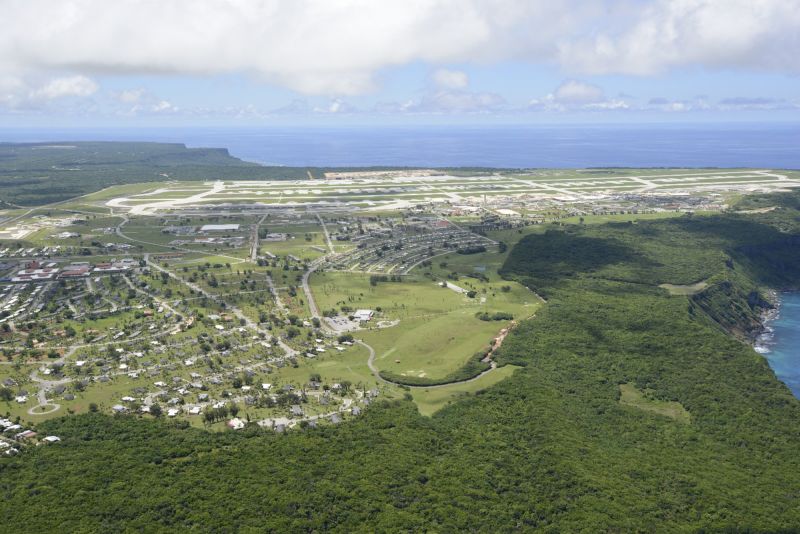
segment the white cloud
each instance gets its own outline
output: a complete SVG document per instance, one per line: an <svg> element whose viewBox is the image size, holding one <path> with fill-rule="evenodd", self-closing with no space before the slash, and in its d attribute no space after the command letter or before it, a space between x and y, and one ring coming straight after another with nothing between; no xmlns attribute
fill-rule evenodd
<svg viewBox="0 0 800 534"><path fill-rule="evenodd" d="M590 111L627 110L632 108L626 98L621 97L608 99L602 87L578 80L565 80L554 91L541 98L533 98L526 108L531 111L541 111L560 112L586 110Z"/></svg>
<svg viewBox="0 0 800 534"><path fill-rule="evenodd" d="M37 99L51 100L64 97L86 97L95 93L99 86L92 80L84 76L78 75L74 76L64 77L53 79L30 93L30 98Z"/></svg>
<svg viewBox="0 0 800 534"><path fill-rule="evenodd" d="M559 60L561 64L578 72L589 74L619 73L641 75L649 75L684 66L697 65L712 68L729 68L764 69L795 73L800 72L800 11L796 0L656 0L641 3L639 9L632 11L632 18L621 17L605 21L600 32L594 32L590 37L566 39L560 43Z"/></svg>
<svg viewBox="0 0 800 534"><path fill-rule="evenodd" d="M602 89L595 85L575 80L567 80L560 85L555 91L553 96L556 101L566 104L580 104L595 103L604 100L604 94Z"/></svg>
<svg viewBox="0 0 800 534"><path fill-rule="evenodd" d="M568 5L579 6L578 0L567 0L564 5L554 9L547 0L409 0L402 2L375 2L371 0L292 0L202 0L114 0L3 0L4 31L0 35L0 70L18 71L57 69L87 74L102 73L208 74L245 73L309 94L359 94L375 88L374 74L383 68L417 62L435 64L529 56L533 59L555 54L557 37L570 28L577 16L566 16Z"/></svg>
<svg viewBox="0 0 800 534"><path fill-rule="evenodd" d="M761 68L800 72L800 13L795 0L642 0L564 1L534 0L408 0L404 2L375 2L371 0L249 0L114 0L3 0L4 31L0 35L0 75L20 75L35 71L68 71L91 75L99 73L152 73L195 74L246 73L309 94L359 94L376 88L374 74L383 68L415 62L438 64L479 61L520 60L536 63L555 62L582 74L614 72L649 74L684 65ZM433 75L440 88L463 89L467 82L465 73L443 69Z"/></svg>
<svg viewBox="0 0 800 534"><path fill-rule="evenodd" d="M140 101L144 98L147 92L143 89L131 89L122 91L116 94L116 97L120 102L130 104L136 103Z"/></svg>
<svg viewBox="0 0 800 534"><path fill-rule="evenodd" d="M667 112L674 112L678 113L694 111L699 111L718 110L723 108L718 104L713 104L708 101L706 97L702 96L698 96L690 100L685 99L679 100L673 100L662 97L651 98L643 109Z"/></svg>
<svg viewBox="0 0 800 534"><path fill-rule="evenodd" d="M719 108L726 110L791 110L799 108L798 104L794 102L779 98L759 97L730 97L722 99L719 103Z"/></svg>
<svg viewBox="0 0 800 534"><path fill-rule="evenodd" d="M316 113L335 114L343 114L354 113L358 111L355 107L343 100L338 98L334 98L325 105L316 107L312 110Z"/></svg>
<svg viewBox="0 0 800 534"><path fill-rule="evenodd" d="M178 111L178 108L170 102L166 100L160 100L151 106L150 110L155 113L173 113Z"/></svg>
<svg viewBox="0 0 800 534"><path fill-rule="evenodd" d="M605 101L593 102L589 103L584 106L585 109L594 110L624 110L631 109L631 106L625 100L619 99L610 99Z"/></svg>
<svg viewBox="0 0 800 534"><path fill-rule="evenodd" d="M444 69L437 69L433 75L433 80L437 87L444 89L463 89L467 87L469 83L468 75L463 71Z"/></svg>
<svg viewBox="0 0 800 534"><path fill-rule="evenodd" d="M506 104L506 100L501 96L495 93L487 92L453 91L440 91L426 96L410 111L421 112L450 113L480 113L501 110Z"/></svg>
<svg viewBox="0 0 800 534"><path fill-rule="evenodd" d="M130 74L201 75L244 74L309 95L336 97L361 94L376 90L380 73L392 67L417 63L431 66L435 92L406 109L424 105L450 109L482 109L502 106L495 94L470 92L467 72L448 69L447 65L489 64L500 61L553 65L576 77L609 73L647 75L690 66L726 69L763 69L800 74L800 11L795 0L531 0L407 0L400 2L361 0L49 0L2 0L3 30L0 34L0 103L13 106L33 96L43 101L61 96L90 96L98 89L91 77ZM554 91L550 98L539 98L534 105L555 108L585 106L623 108L627 98L608 99L589 83L573 81ZM116 95L120 103L154 108L159 106L134 89Z"/></svg>

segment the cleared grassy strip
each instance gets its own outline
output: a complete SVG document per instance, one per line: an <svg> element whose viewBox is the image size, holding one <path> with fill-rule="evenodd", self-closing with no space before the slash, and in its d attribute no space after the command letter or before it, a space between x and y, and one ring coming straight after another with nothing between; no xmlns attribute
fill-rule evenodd
<svg viewBox="0 0 800 534"><path fill-rule="evenodd" d="M430 416L450 404L488 388L503 380L514 373L520 366L508 365L496 369L471 382L437 387L416 389L411 393L420 413L425 416Z"/></svg>
<svg viewBox="0 0 800 534"><path fill-rule="evenodd" d="M640 390L632 384L628 383L619 385L620 393L620 404L633 407L641 410L668 417L682 423L691 423L691 418L690 414L680 402L665 401L648 398L647 393Z"/></svg>

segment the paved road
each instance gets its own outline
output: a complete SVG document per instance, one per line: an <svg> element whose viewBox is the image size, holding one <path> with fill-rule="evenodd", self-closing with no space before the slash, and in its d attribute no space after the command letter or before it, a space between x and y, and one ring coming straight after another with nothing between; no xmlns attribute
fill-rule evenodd
<svg viewBox="0 0 800 534"><path fill-rule="evenodd" d="M280 311L286 312L287 310L278 293L273 280L271 276L267 273L266 279L270 292L276 304Z"/></svg>
<svg viewBox="0 0 800 534"><path fill-rule="evenodd" d="M315 213L316 217L318 220L323 230L326 240L327 245L330 253L335 253L334 248L327 228L324 222L319 213Z"/></svg>
<svg viewBox="0 0 800 534"><path fill-rule="evenodd" d="M253 229L251 239L251 262L256 263L257 261L257 255L259 243L259 230L260 226L266 218L268 214L265 213L254 226Z"/></svg>
<svg viewBox="0 0 800 534"><path fill-rule="evenodd" d="M316 260L310 265L308 270L305 271L302 278L302 287L306 297L312 317L322 319L318 308L312 293L309 283L309 277L314 272L323 264L324 257Z"/></svg>

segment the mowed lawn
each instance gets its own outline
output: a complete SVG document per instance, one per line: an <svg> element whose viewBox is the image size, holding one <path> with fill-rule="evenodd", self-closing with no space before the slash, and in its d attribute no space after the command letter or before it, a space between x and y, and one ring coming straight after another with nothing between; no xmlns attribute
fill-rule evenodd
<svg viewBox="0 0 800 534"><path fill-rule="evenodd" d="M352 273L315 273L311 280L312 289L321 310L340 309L342 305L355 309L366 308L380 311L368 329L354 333L376 350L376 366L380 369L408 376L440 378L456 370L477 352L487 347L500 330L508 325L508 321L482 321L476 318L476 312L509 312L519 319L530 317L540 305L538 298L524 287L512 282L507 283L512 289L507 292L500 291L500 284L481 282L475 279L465 280L462 287L470 286L478 291L478 296L471 298L450 289L443 288L429 278L422 276L408 276L401 282L382 282L373 287L369 283L369 276ZM378 328L377 324L383 321L390 321L398 323L388 328Z"/></svg>
<svg viewBox="0 0 800 534"><path fill-rule="evenodd" d="M455 310L436 316L415 318L403 321L395 327L365 333L362 338L376 350L376 364L379 369L406 376L441 378L461 367L474 353L488 346L491 340L506 323L480 321L474 317L474 310L467 309Z"/></svg>
<svg viewBox="0 0 800 534"><path fill-rule="evenodd" d="M413 399L417 406L420 413L425 416L430 416L450 404L496 384L511 375L520 367L512 365L507 365L489 372L470 382L453 384L444 386L425 388L416 388L412 391Z"/></svg>

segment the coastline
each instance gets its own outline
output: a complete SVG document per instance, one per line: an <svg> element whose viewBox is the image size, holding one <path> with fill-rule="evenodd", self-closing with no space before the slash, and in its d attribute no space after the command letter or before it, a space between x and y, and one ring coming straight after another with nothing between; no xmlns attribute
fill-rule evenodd
<svg viewBox="0 0 800 534"><path fill-rule="evenodd" d="M781 305L781 292L773 289L766 290L768 302L773 306L762 311L760 320L761 326L759 333L755 337L753 343L754 350L760 354L765 356L771 352L774 344L774 328L770 325L780 317Z"/></svg>

